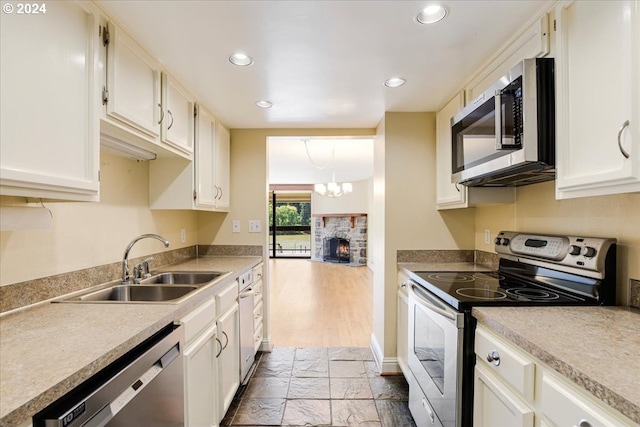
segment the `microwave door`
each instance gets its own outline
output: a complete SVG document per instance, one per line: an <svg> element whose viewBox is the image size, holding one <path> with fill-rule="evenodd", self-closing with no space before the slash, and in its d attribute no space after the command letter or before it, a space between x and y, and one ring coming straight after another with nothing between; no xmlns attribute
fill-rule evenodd
<svg viewBox="0 0 640 427"><path fill-rule="evenodd" d="M496 150L516 150L522 148L522 141L521 137L522 125L522 99L521 78L518 78L503 89L495 91L495 117L496 139Z"/></svg>

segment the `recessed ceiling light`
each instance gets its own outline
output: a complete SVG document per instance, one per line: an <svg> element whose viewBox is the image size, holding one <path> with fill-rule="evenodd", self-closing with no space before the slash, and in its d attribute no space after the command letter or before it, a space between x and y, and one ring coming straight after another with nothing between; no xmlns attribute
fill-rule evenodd
<svg viewBox="0 0 640 427"><path fill-rule="evenodd" d="M269 101L264 100L256 102L256 104L258 107L267 109L272 107L274 105Z"/></svg>
<svg viewBox="0 0 640 427"><path fill-rule="evenodd" d="M247 66L253 64L253 58L243 53L235 53L230 56L229 57L229 61L233 64L239 66Z"/></svg>
<svg viewBox="0 0 640 427"><path fill-rule="evenodd" d="M398 77L394 77L394 78L387 79L384 83L385 87L393 88L401 86L405 84L406 80L402 78Z"/></svg>
<svg viewBox="0 0 640 427"><path fill-rule="evenodd" d="M447 10L445 7L438 5L432 5L423 9L417 14L415 19L418 23L425 24L432 24L438 22L444 18L447 14Z"/></svg>

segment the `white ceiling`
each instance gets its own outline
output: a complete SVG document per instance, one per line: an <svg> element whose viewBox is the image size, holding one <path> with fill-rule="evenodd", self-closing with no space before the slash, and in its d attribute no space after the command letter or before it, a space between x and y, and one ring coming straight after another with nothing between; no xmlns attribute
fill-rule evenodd
<svg viewBox="0 0 640 427"><path fill-rule="evenodd" d="M520 28L549 4L547 0L441 1L450 11L445 20L429 27L414 22L415 13L434 1L362 1L354 0L278 1L102 0L101 4L116 20L176 77L196 94L199 100L230 128L260 128L311 127L336 128L375 127L387 111L437 111L462 86L465 80ZM228 55L238 51L251 55L256 62L248 67L237 67L228 62ZM384 79L399 75L408 81L403 87L392 89L383 86ZM266 110L256 107L255 102L266 99L274 103L273 108Z"/></svg>
<svg viewBox="0 0 640 427"><path fill-rule="evenodd" d="M269 184L299 184L322 183L331 182L334 173L336 182L340 182L366 180L373 175L373 139L315 138L295 138L271 137L268 142L269 170Z"/></svg>

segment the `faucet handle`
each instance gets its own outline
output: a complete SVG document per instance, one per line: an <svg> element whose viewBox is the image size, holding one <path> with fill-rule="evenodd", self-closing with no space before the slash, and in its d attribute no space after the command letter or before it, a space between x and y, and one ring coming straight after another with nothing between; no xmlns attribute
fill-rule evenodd
<svg viewBox="0 0 640 427"><path fill-rule="evenodd" d="M146 278L150 277L151 276L150 269L150 263L154 261L154 257L150 257L146 259L141 263L142 270L143 269L141 272L141 277Z"/></svg>
<svg viewBox="0 0 640 427"><path fill-rule="evenodd" d="M143 263L139 263L134 267L133 276L133 283L139 283L143 276Z"/></svg>

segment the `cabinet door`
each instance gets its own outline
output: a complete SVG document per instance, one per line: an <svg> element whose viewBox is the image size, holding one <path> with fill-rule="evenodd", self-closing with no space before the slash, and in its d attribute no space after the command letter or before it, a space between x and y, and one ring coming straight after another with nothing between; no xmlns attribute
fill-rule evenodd
<svg viewBox="0 0 640 427"><path fill-rule="evenodd" d="M197 107L197 129L195 145L195 191L194 198L196 207L214 208L216 204L216 200L217 192L214 183L215 140L216 141L217 124L212 115L202 108Z"/></svg>
<svg viewBox="0 0 640 427"><path fill-rule="evenodd" d="M1 95L0 195L8 195L73 200L97 201L99 189L98 173L99 165L98 87L95 81L98 34L97 13L91 5L78 2L47 2L46 12L33 16L5 13L1 14L0 61Z"/></svg>
<svg viewBox="0 0 640 427"><path fill-rule="evenodd" d="M185 426L190 427L217 426L219 419L217 411L217 385L215 380L217 373L217 364L216 355L219 349L216 338L216 324L208 329L185 350L184 355L185 361L184 365L185 375Z"/></svg>
<svg viewBox="0 0 640 427"><path fill-rule="evenodd" d="M165 119L160 102L160 70L156 62L122 30L110 22L108 28L110 36L107 51L107 86L108 92L107 115L127 124L151 137L158 137L160 133L160 123Z"/></svg>
<svg viewBox="0 0 640 427"><path fill-rule="evenodd" d="M436 178L437 188L437 205L438 209L446 209L462 207L467 207L466 199L467 193L467 187L460 185L451 182L452 167L451 132L451 126L450 122L451 118L463 108L464 101L464 97L461 92L453 98L443 109L438 112L436 116L437 160L437 174Z"/></svg>
<svg viewBox="0 0 640 427"><path fill-rule="evenodd" d="M228 129L218 122L218 124L215 147L215 178L214 183L218 191L216 202L216 206L217 210L229 211L230 203L230 134Z"/></svg>
<svg viewBox="0 0 640 427"><path fill-rule="evenodd" d="M557 199L640 191L640 78L640 1L590 2L575 1L562 3L557 10L557 56L556 60L557 84Z"/></svg>
<svg viewBox="0 0 640 427"><path fill-rule="evenodd" d="M474 379L474 412L473 421L474 427L533 427L534 423L534 410L525 403L511 391L490 372L483 365L476 365Z"/></svg>
<svg viewBox="0 0 640 427"><path fill-rule="evenodd" d="M165 73L162 73L162 97L163 119L161 125L161 138L162 142L166 143L189 155L193 155L194 135L194 105L193 98L180 84Z"/></svg>
<svg viewBox="0 0 640 427"><path fill-rule="evenodd" d="M218 390L219 394L218 398L219 420L221 421L229 407L239 386L240 380L240 366L239 315L238 304L236 303L224 314L219 318L217 322L219 338L222 344L222 350L218 357Z"/></svg>

